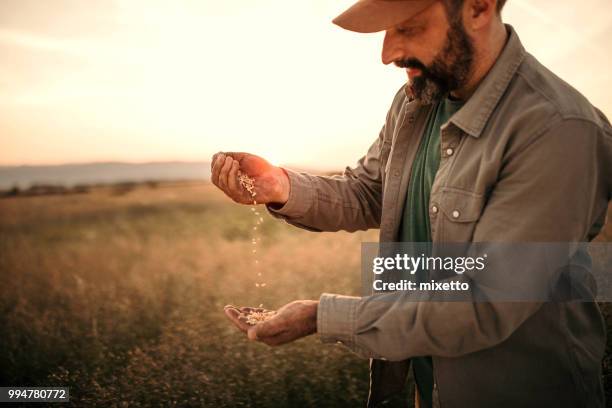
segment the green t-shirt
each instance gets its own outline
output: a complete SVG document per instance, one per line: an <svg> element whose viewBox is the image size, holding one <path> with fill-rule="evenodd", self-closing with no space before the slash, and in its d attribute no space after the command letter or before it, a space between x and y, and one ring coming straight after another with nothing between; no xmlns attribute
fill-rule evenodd
<svg viewBox="0 0 612 408"><path fill-rule="evenodd" d="M433 110L429 118L416 156L414 161L402 218L402 222L400 230L400 241L405 242L431 242L431 233L429 215L429 205L431 188L440 163L440 127L449 120L451 116L461 108L464 102L444 98ZM423 407L428 408L432 407L433 375L432 360L430 356L411 358L415 380L423 403ZM425 281L427 277L422 275L417 274L418 281Z"/></svg>

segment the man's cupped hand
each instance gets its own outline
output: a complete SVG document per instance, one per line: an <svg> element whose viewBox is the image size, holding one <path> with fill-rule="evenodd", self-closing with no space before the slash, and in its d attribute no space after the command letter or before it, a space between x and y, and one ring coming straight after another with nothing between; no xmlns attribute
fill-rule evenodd
<svg viewBox="0 0 612 408"><path fill-rule="evenodd" d="M316 333L318 301L308 300L298 300L290 303L282 307L269 319L252 325L247 322L246 315L252 312L262 312L266 309L245 307L239 308L231 305L225 306L224 311L226 315L234 324L238 329L247 334L249 340L262 342L270 346L277 346L288 343L309 335Z"/></svg>

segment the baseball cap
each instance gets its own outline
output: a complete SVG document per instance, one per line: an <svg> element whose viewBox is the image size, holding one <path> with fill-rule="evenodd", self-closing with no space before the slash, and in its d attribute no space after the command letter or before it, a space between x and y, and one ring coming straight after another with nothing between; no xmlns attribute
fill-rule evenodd
<svg viewBox="0 0 612 408"><path fill-rule="evenodd" d="M371 33L385 30L408 19L424 10L438 0L360 0L334 19L333 23L347 30L363 33Z"/></svg>

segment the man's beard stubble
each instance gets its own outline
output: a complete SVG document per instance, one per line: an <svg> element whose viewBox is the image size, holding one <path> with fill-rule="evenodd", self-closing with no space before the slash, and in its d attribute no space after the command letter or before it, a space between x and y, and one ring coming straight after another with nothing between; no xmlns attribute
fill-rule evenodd
<svg viewBox="0 0 612 408"><path fill-rule="evenodd" d="M397 62L396 65L403 68L415 68L420 70L421 74L410 79L409 87L413 97L423 104L428 105L438 101L452 91L459 89L467 83L471 71L474 58L474 47L463 26L462 21L452 21L447 34L447 38L444 48L435 58L430 66L426 66L418 60L413 58Z"/></svg>

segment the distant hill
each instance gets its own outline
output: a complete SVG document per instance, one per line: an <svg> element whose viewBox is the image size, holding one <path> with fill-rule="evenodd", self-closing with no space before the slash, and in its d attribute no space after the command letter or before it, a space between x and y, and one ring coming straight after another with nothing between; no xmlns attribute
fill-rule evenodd
<svg viewBox="0 0 612 408"><path fill-rule="evenodd" d="M22 189L41 184L50 185L59 185L69 187L80 185L151 181L164 181L197 180L208 181L210 177L210 163L204 162L167 162L133 163L108 162L102 163L71 164L44 166L0 166L0 189L8 189L16 186Z"/></svg>

